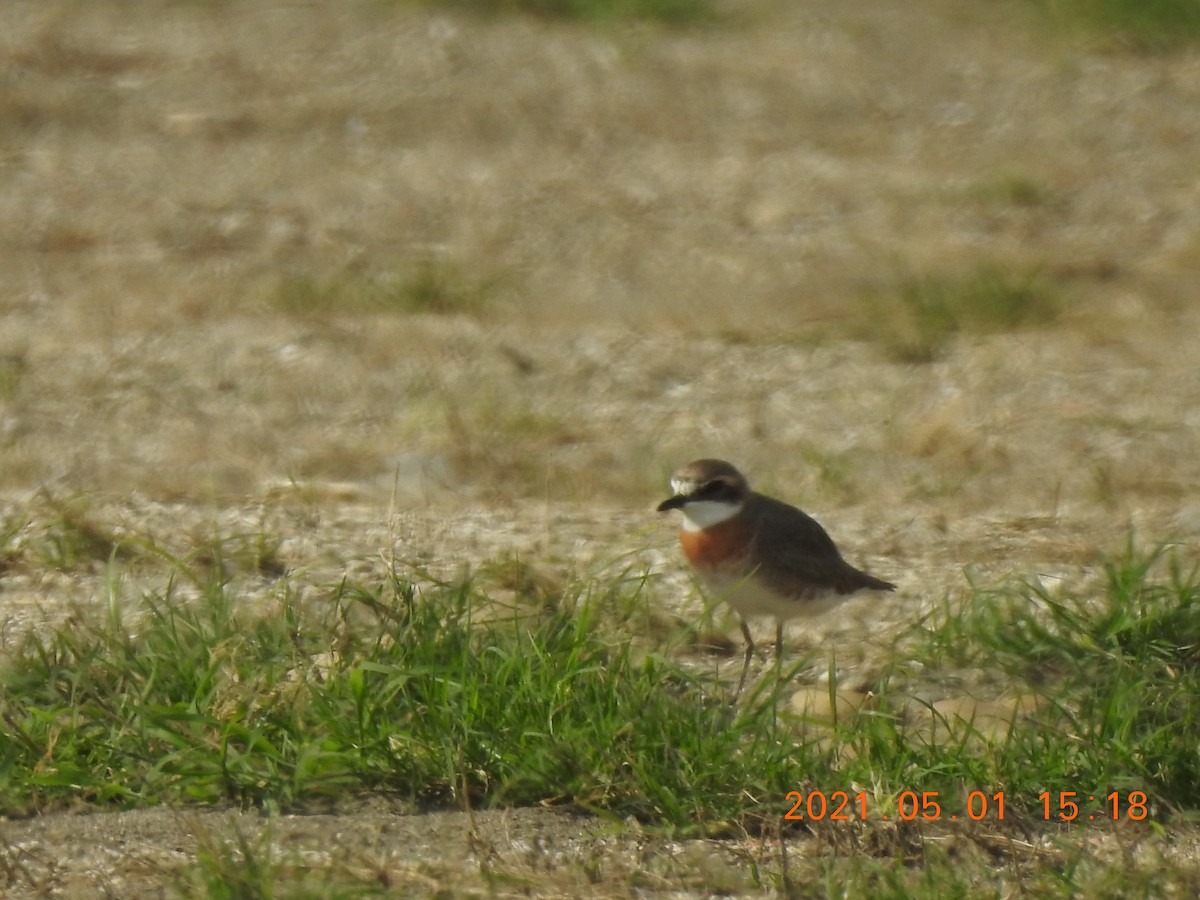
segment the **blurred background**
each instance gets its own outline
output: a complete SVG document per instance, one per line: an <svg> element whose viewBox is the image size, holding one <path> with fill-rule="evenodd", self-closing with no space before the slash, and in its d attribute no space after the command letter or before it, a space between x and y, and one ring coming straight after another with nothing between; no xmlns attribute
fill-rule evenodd
<svg viewBox="0 0 1200 900"><path fill-rule="evenodd" d="M430 518L491 509L518 531L531 521L511 511L532 502L580 512L579 537L632 521L650 525L669 470L696 456L722 455L858 543L891 557L1084 560L1133 524L1160 540L1200 534L1200 319L1200 24L1194 4L915 0L870 3L647 0L296 3L7 0L0 18L0 489L13 505L46 493L136 510L153 502L221 508L303 494L318 509L365 503L347 519L374 520L385 506Z"/></svg>

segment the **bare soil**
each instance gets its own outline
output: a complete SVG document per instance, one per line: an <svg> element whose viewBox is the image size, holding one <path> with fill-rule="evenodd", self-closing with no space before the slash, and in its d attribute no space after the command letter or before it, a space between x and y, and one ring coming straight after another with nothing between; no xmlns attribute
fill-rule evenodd
<svg viewBox="0 0 1200 900"><path fill-rule="evenodd" d="M762 488L804 506L827 526L851 559L901 586L894 599L853 604L827 626L841 665L869 667L907 620L976 579L1029 575L1084 586L1126 538L1200 546L1200 115L1200 53L1139 57L1043 35L1022 4L771 2L738 6L729 22L674 31L635 22L600 27L514 16L477 18L406 3L257 4L7 0L0 36L0 512L20 527L0 574L0 612L6 637L106 596L102 565L39 566L32 551L71 505L112 531L187 549L214 534L270 534L293 577L320 583L406 559L443 573L515 555L567 578L600 574L633 563L660 575L667 608L695 612L668 525L651 513L672 467L700 455L731 458ZM751 890L739 846L649 844L599 823L541 811L406 817L364 801L340 815L273 819L270 834L290 852L335 855L343 848L397 891L619 894L632 870L653 890ZM207 835L262 821L235 813L151 811L0 821L0 881L6 896L162 896ZM962 334L932 363L910 364L888 352L890 321L862 302L914 273L959 273L983 264L1047 271L1066 294L1066 312L1052 325L998 334ZM428 270L459 313L336 309L287 294L298 282L331 287L409 280ZM700 856L723 858L701 883L688 879ZM517 873L498 888L489 871Z"/></svg>

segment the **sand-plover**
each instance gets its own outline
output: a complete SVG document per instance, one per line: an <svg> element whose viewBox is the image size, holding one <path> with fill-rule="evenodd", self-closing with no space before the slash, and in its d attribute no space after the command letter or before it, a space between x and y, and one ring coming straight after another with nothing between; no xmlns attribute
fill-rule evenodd
<svg viewBox="0 0 1200 900"><path fill-rule="evenodd" d="M670 482L674 495L656 507L661 512L679 508L683 516L680 541L685 554L705 586L737 612L746 646L742 683L755 647L746 620L748 616L766 615L776 618L776 656L782 653L784 621L824 613L861 590L894 591L895 585L860 571L844 559L823 527L800 509L751 490L746 478L730 463L715 459L700 459L674 472Z"/></svg>

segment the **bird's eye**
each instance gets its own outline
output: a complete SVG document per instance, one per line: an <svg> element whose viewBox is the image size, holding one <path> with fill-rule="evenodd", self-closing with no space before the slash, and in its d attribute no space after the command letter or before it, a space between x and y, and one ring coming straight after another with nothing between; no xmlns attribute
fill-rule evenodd
<svg viewBox="0 0 1200 900"><path fill-rule="evenodd" d="M723 482L719 480L714 480L706 483L700 489L699 493L704 496L711 496L720 492L724 486Z"/></svg>

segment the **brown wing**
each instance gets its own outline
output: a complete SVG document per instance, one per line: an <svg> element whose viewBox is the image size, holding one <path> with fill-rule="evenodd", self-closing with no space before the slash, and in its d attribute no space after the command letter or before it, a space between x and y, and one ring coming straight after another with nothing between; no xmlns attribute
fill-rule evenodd
<svg viewBox="0 0 1200 900"><path fill-rule="evenodd" d="M863 589L894 590L895 586L858 570L843 559L833 541L819 523L799 509L777 500L759 495L756 504L756 542L759 558L772 560L772 564L761 566L758 574L775 590L787 596L805 597L832 591L839 594L849 594Z"/></svg>

